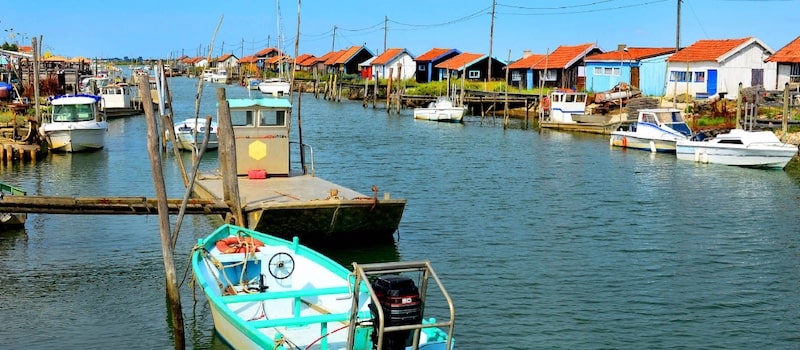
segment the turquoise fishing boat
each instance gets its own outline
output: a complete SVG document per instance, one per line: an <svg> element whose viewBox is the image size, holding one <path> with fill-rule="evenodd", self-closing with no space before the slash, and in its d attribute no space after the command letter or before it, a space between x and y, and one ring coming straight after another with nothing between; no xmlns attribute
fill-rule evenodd
<svg viewBox="0 0 800 350"><path fill-rule="evenodd" d="M23 228L28 214L22 213L12 213L0 212L0 230L11 229ZM0 201L4 195L21 196L26 196L26 191L8 184L0 182Z"/></svg>
<svg viewBox="0 0 800 350"><path fill-rule="evenodd" d="M353 263L353 272L322 254L300 244L298 237L291 241L225 223L204 239L200 239L192 254L191 262L196 285L201 287L208 300L216 331L234 349L392 349L414 349L445 350L454 348L453 334L455 313L452 300L428 261L367 264ZM449 319L444 322L424 317L428 294L434 290L442 295L432 294L447 305L436 310L449 310ZM429 288L429 280L434 280L436 288Z"/></svg>

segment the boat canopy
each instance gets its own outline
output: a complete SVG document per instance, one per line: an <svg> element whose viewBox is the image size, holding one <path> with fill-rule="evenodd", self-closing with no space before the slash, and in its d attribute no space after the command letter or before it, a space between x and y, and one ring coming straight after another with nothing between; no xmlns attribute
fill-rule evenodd
<svg viewBox="0 0 800 350"><path fill-rule="evenodd" d="M292 108L291 103L288 99L282 98L261 98L257 99L228 99L229 107L232 108L243 108L261 106L259 107L274 108Z"/></svg>

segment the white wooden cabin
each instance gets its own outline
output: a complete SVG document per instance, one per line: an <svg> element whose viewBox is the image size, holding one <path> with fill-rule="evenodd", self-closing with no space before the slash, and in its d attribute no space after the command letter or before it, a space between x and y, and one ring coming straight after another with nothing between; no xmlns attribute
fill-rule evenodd
<svg viewBox="0 0 800 350"><path fill-rule="evenodd" d="M719 93L730 99L736 98L738 94L738 83L742 83L743 87L762 86L767 89L775 89L777 65L773 62L767 62L766 59L773 54L773 50L759 39L751 37L738 39L716 40L700 40L676 53L667 60L668 80L666 84L666 96L671 97L684 94L697 98L709 97Z"/></svg>

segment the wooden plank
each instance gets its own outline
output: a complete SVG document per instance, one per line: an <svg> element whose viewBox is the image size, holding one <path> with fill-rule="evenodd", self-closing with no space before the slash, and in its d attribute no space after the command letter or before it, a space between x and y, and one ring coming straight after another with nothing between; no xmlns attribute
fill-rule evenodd
<svg viewBox="0 0 800 350"><path fill-rule="evenodd" d="M156 214L157 199L141 197L72 197L32 196L5 196L0 201L0 212L23 213L77 214ZM230 213L230 209L224 201L212 199L190 199L186 210L186 214L217 214L222 215ZM183 199L167 199L169 213L178 214Z"/></svg>

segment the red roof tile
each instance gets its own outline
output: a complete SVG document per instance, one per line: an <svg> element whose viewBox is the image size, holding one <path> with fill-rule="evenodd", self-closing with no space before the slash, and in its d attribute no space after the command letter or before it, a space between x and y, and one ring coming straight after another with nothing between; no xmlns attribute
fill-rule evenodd
<svg viewBox="0 0 800 350"><path fill-rule="evenodd" d="M361 46L352 46L344 51L335 61L334 63L337 64L345 64L357 54L363 47Z"/></svg>
<svg viewBox="0 0 800 350"><path fill-rule="evenodd" d="M290 57L289 56L277 55L278 56L274 56L266 60L267 63L270 64L274 64L279 62L280 61L286 61L290 59Z"/></svg>
<svg viewBox="0 0 800 350"><path fill-rule="evenodd" d="M573 63L583 55L587 54L592 49L596 47L592 42L584 44L572 46L560 46L550 54L546 55L545 59L536 64L532 69L541 70L548 68L568 68L569 65Z"/></svg>
<svg viewBox="0 0 800 350"><path fill-rule="evenodd" d="M276 53L280 53L279 52L276 48L269 47L264 49L263 49L255 53L255 56L260 57L262 57L274 52Z"/></svg>
<svg viewBox="0 0 800 350"><path fill-rule="evenodd" d="M415 61L419 62L426 61L431 61L449 52L454 50L455 49L441 48L434 48L428 51L429 52L424 53L416 58Z"/></svg>
<svg viewBox="0 0 800 350"><path fill-rule="evenodd" d="M540 61L544 60L545 56L544 54L532 54L522 58L508 65L508 69L527 69L531 68Z"/></svg>
<svg viewBox="0 0 800 350"><path fill-rule="evenodd" d="M800 63L800 36L799 36L788 44L769 57L766 61L770 62L789 63Z"/></svg>
<svg viewBox="0 0 800 350"><path fill-rule="evenodd" d="M464 52L445 61L440 63L435 66L437 68L441 68L453 70L459 70L468 65L487 56L483 54L469 53Z"/></svg>
<svg viewBox="0 0 800 350"><path fill-rule="evenodd" d="M330 66L335 65L337 60L341 55L345 53L346 50L341 50L333 52L332 52L325 56L328 56L326 60L324 62L325 65Z"/></svg>
<svg viewBox="0 0 800 350"><path fill-rule="evenodd" d="M735 48L753 39L747 36L746 38L736 39L712 40L700 40L672 55L667 61L670 62L695 62L716 61L722 56L728 53Z"/></svg>
<svg viewBox="0 0 800 350"><path fill-rule="evenodd" d="M296 64L300 66L311 66L316 63L317 59L314 55L308 54L303 54L298 56L296 60Z"/></svg>
<svg viewBox="0 0 800 350"><path fill-rule="evenodd" d="M249 56L242 57L239 61L239 63L256 63L257 61L257 57L253 55Z"/></svg>
<svg viewBox="0 0 800 350"><path fill-rule="evenodd" d="M378 56L372 61L372 65L385 65L405 51L405 49L399 48L388 48L385 52Z"/></svg>
<svg viewBox="0 0 800 350"><path fill-rule="evenodd" d="M667 54L675 52L675 48L642 48L630 47L625 50L619 50L602 53L586 56L584 60L601 61L636 61L649 58Z"/></svg>

